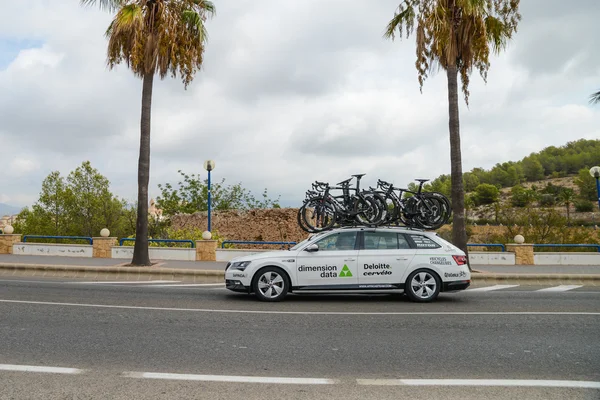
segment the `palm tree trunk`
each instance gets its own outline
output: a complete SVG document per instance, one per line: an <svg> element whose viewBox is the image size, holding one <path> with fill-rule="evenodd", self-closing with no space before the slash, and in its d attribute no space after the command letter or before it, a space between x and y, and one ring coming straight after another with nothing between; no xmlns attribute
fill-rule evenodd
<svg viewBox="0 0 600 400"><path fill-rule="evenodd" d="M451 190L453 223L452 236L454 245L458 247L468 255L467 248L467 239L465 221L464 198L464 193L462 175L462 162L460 140L459 111L458 102L458 73L456 65L447 67L448 90L449 112L450 153L451 157Z"/></svg>
<svg viewBox="0 0 600 400"><path fill-rule="evenodd" d="M138 200L136 230L136 237L133 258L131 264L139 266L151 266L149 255L148 244L148 191L150 168L150 143L151 121L151 109L153 82L154 73L145 73L143 81L141 120L140 151L138 165Z"/></svg>

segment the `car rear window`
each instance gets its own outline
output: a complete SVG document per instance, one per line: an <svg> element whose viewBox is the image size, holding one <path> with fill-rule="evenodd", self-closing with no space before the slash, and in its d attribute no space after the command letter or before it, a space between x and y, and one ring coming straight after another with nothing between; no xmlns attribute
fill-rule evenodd
<svg viewBox="0 0 600 400"><path fill-rule="evenodd" d="M428 237L424 235L414 234L409 234L408 236L412 241L417 249L427 249L440 248L441 246L436 242Z"/></svg>

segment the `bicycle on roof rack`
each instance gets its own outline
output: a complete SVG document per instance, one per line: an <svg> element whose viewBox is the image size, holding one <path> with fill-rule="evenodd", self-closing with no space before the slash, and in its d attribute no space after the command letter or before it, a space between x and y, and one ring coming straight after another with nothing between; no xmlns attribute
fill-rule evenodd
<svg viewBox="0 0 600 400"><path fill-rule="evenodd" d="M366 174L356 174L350 178L338 183L337 186L331 186L327 183L315 181L312 185L313 190L307 191L305 199L297 214L297 219L301 228L310 233L314 233L330 229L336 226L354 226L361 225L373 227L378 225L383 213L373 196L360 191L360 180ZM357 179L355 187L351 187L351 182L353 178ZM331 193L335 190L341 190L341 194L337 195Z"/></svg>
<svg viewBox="0 0 600 400"><path fill-rule="evenodd" d="M447 223L451 215L451 205L447 197L438 192L424 192L423 187L427 179L416 179L419 184L417 191L413 191L396 187L392 184L379 179L377 183L377 188L370 187L370 190L360 190L360 180L365 174L353 175L356 180L356 187L350 188L351 178L338 183L336 187L332 187L327 183L317 181L311 185L313 190L307 191L305 200L297 215L298 223L302 229L310 233L314 233L338 227L344 227L360 225L370 227L401 225L414 229L435 230ZM331 190L341 190L343 194L335 196L331 194Z"/></svg>
<svg viewBox="0 0 600 400"><path fill-rule="evenodd" d="M447 223L452 213L450 201L442 193L436 192L423 192L423 186L429 180L425 179L415 179L419 184L417 191L413 191L396 187L392 184L379 179L377 185L377 189L369 188L375 193L384 198L386 212L380 225L400 225L429 230L435 230ZM406 192L412 196L405 196Z"/></svg>

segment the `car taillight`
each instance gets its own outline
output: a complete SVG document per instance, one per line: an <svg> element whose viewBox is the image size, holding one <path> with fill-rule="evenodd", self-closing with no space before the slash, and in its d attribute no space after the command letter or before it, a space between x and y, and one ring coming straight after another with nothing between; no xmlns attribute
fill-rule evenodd
<svg viewBox="0 0 600 400"><path fill-rule="evenodd" d="M452 257L454 258L455 262L459 265L463 265L467 264L467 257L462 255L453 255Z"/></svg>

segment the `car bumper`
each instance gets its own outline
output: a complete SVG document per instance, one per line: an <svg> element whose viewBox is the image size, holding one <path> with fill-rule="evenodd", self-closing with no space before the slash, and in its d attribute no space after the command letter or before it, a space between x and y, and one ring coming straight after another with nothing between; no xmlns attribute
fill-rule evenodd
<svg viewBox="0 0 600 400"><path fill-rule="evenodd" d="M469 287L471 282L470 280L465 280L467 281L460 281L444 282L442 285L442 290L443 292L456 291L463 290Z"/></svg>
<svg viewBox="0 0 600 400"><path fill-rule="evenodd" d="M250 289L248 286L244 286L242 282L238 280L234 280L226 279L225 284L226 282L226 289L228 289L232 291L239 292L249 293Z"/></svg>

